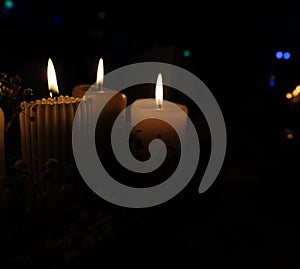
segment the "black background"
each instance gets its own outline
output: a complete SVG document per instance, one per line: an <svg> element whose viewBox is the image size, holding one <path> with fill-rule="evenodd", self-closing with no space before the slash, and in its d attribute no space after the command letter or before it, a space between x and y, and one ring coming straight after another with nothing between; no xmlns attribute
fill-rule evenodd
<svg viewBox="0 0 300 269"><path fill-rule="evenodd" d="M120 229L112 233L111 238L98 248L94 248L77 260L77 266L108 261L113 264L118 258L109 259L111 253L116 256L122 255L122 262L135 263L136 258L142 257L144 263L163 261L174 264L180 260L186 263L191 261L211 267L236 264L243 268L263 264L271 268L294 268L299 238L299 151L299 116L297 110L292 110L285 97L286 93L293 90L300 80L299 50L300 34L300 5L295 1L286 1L276 4L270 1L262 1L256 5L243 1L239 4L210 2L206 3L173 2L168 4L155 1L128 3L97 1L27 1L15 0L13 10L5 9L1 0L0 71L20 75L25 87L33 88L40 97L48 97L46 70L48 58L51 57L54 62L61 94L70 94L75 85L95 83L98 58L103 57L105 73L131 63L146 61L159 61L174 64L184 68L198 76L209 88L217 100L223 112L228 132L227 152L223 168L212 187L202 195L197 193L198 180L180 195L165 204L149 209L128 209L135 218L118 221ZM21 241L19 248L3 246L9 257L23 257L27 247L26 240ZM278 50L291 52L290 60L276 59L275 54ZM50 267L56 268L67 262L59 256L52 260ZM43 259L30 260L29 264L46 265L50 255ZM287 139L285 128L293 129L294 139ZM270 87L269 82L271 75L276 75L275 87ZM117 207L105 204L105 209L112 213ZM184 50L190 50L190 58L183 55Z"/></svg>

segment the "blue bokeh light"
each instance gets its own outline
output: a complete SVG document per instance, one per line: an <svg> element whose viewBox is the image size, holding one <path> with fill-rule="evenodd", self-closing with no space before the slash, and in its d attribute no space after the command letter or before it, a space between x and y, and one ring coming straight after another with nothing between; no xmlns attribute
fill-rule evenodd
<svg viewBox="0 0 300 269"><path fill-rule="evenodd" d="M283 57L283 53L281 51L277 51L279 52L276 52L276 57L277 59L281 59Z"/></svg>
<svg viewBox="0 0 300 269"><path fill-rule="evenodd" d="M55 25L59 25L59 26L63 24L63 22L62 18L58 16L54 16L53 19L53 21Z"/></svg>
<svg viewBox="0 0 300 269"><path fill-rule="evenodd" d="M289 52L285 52L283 55L284 59L286 60L290 59L291 55Z"/></svg>
<svg viewBox="0 0 300 269"><path fill-rule="evenodd" d="M275 80L271 79L269 81L269 86L271 87L275 87Z"/></svg>

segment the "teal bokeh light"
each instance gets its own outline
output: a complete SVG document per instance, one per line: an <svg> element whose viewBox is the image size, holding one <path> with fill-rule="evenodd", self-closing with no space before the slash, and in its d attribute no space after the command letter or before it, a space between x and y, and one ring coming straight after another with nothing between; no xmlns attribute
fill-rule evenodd
<svg viewBox="0 0 300 269"><path fill-rule="evenodd" d="M4 8L7 9L12 9L14 6L14 2L11 0L5 0L4 3Z"/></svg>
<svg viewBox="0 0 300 269"><path fill-rule="evenodd" d="M183 52L183 56L186 57L190 57L191 53L189 50L184 50Z"/></svg>

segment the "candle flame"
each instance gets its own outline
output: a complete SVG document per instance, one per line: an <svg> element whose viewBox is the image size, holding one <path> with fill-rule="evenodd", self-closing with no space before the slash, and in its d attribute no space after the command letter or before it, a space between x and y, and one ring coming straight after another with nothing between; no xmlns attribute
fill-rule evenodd
<svg viewBox="0 0 300 269"><path fill-rule="evenodd" d="M161 108L163 103L163 90L162 75L160 72L158 75L156 86L155 92L156 104L159 108Z"/></svg>
<svg viewBox="0 0 300 269"><path fill-rule="evenodd" d="M102 85L103 83L104 73L103 60L104 59L100 58L98 66L97 74L97 78L96 82L98 85Z"/></svg>
<svg viewBox="0 0 300 269"><path fill-rule="evenodd" d="M54 92L58 94L59 92L58 88L56 75L53 63L50 57L48 60L47 76L48 78L48 87L50 94L51 99L52 97L52 92Z"/></svg>

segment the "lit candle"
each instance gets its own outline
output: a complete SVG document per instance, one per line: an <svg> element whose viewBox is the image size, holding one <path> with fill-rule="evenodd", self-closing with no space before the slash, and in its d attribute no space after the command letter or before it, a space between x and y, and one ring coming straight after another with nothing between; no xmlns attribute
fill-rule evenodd
<svg viewBox="0 0 300 269"><path fill-rule="evenodd" d="M80 98L59 95L59 92L56 75L53 63L49 58L47 70L48 85L50 97L30 102L24 102L21 104L20 121L22 152L22 159L28 163L30 169L36 172L41 173L45 163L51 158L57 159L62 167L64 167L72 163L73 159L72 148L72 125L76 109L80 101Z"/></svg>
<svg viewBox="0 0 300 269"><path fill-rule="evenodd" d="M4 114L1 108L0 109L0 181L5 178L6 174L6 169L5 164L6 166L5 157L5 150L4 137L4 133L5 121Z"/></svg>
<svg viewBox="0 0 300 269"><path fill-rule="evenodd" d="M104 59L100 58L97 71L96 83L92 85L85 84L81 85L75 86L72 92L72 97L82 98L85 100L90 100L94 106L98 107L99 105L106 104L97 122L95 134L96 138L95 139L96 144L98 153L101 151L106 153L110 152L110 137L111 129L115 119L119 116L126 107L127 103L127 98L125 94L103 87L104 79L104 71L103 60ZM79 113L83 113L82 118L86 118L85 113L88 113L88 110L81 109ZM125 120L125 114L123 114L124 122ZM92 112L89 113L93 114Z"/></svg>
<svg viewBox="0 0 300 269"><path fill-rule="evenodd" d="M91 87L93 87L95 91L102 90L104 73L104 65L103 60L104 59L100 58L98 64L97 72L96 81L95 85L89 84L85 84L77 85L73 88L72 92L72 96L82 98Z"/></svg>
<svg viewBox="0 0 300 269"><path fill-rule="evenodd" d="M96 79L96 83L94 84L85 84L77 85L73 88L72 92L72 96L81 98L86 94L88 90L92 87L91 91L89 91L89 95L93 92L97 92L114 95L114 94L118 94L123 100L124 96L126 99L126 96L110 89L107 89L103 88L104 76L104 63L102 58L100 58L98 64Z"/></svg>
<svg viewBox="0 0 300 269"><path fill-rule="evenodd" d="M181 104L171 102L163 99L163 85L161 72L158 75L155 91L155 98L138 99L132 104L131 111L131 123L134 127L131 133L132 137L131 148L136 157L144 161L150 158L148 146L151 141L155 139L162 139L166 145L168 153L167 158L176 163L180 157L181 147L183 147L186 133L187 123L187 117L188 111L187 107ZM180 135L183 139L181 142L177 136ZM165 122L172 122L172 127L168 124ZM180 113L181 110L178 110L178 107L186 113ZM166 120L158 120L162 118ZM176 133L174 129L177 129Z"/></svg>

